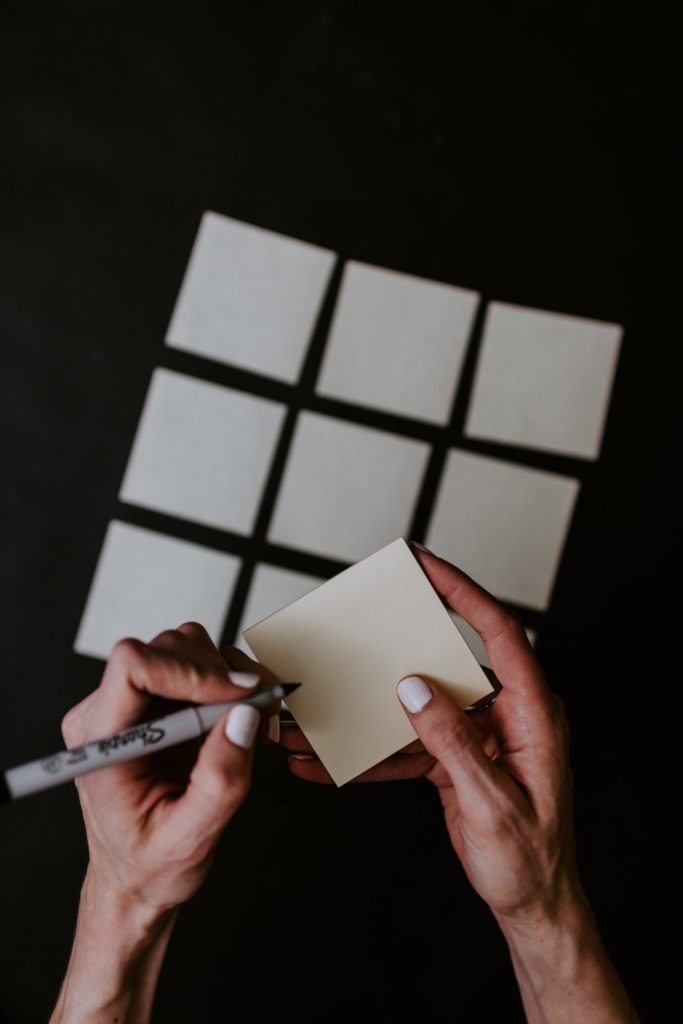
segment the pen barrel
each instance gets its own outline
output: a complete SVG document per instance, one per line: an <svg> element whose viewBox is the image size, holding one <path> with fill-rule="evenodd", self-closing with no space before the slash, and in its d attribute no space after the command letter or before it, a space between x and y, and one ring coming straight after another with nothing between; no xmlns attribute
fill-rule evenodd
<svg viewBox="0 0 683 1024"><path fill-rule="evenodd" d="M135 725L112 736L94 741L77 748L57 752L49 757L23 764L4 772L4 787L0 776L0 797L6 800L5 787L11 800L53 787L95 770L137 758L200 736L209 731L223 714L237 704L245 703L263 709L280 700L288 690L278 683L273 688L260 690L242 699L217 704L195 705L151 722Z"/></svg>
<svg viewBox="0 0 683 1024"><path fill-rule="evenodd" d="M61 751L49 757L12 768L5 772L5 780L10 796L14 799L56 786L89 772L151 753L201 735L204 730L194 708L190 707L155 721L133 726L113 736L86 744L77 748Z"/></svg>
<svg viewBox="0 0 683 1024"><path fill-rule="evenodd" d="M208 732L225 712L230 710L235 704L246 704L261 710L266 708L282 698L283 692L281 686L277 685L272 688L257 691L241 699L225 703L196 705L194 709L201 722L204 733Z"/></svg>

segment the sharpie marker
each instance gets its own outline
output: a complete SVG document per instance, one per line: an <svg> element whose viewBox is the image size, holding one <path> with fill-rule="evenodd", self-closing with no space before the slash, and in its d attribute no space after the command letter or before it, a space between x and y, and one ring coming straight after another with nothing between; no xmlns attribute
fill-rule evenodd
<svg viewBox="0 0 683 1024"><path fill-rule="evenodd" d="M259 690L251 696L228 702L192 706L150 722L133 726L107 738L93 741L80 747L61 751L48 757L27 763L0 773L0 804L53 787L109 765L126 761L196 738L208 732L223 714L237 704L247 704L260 709L285 697L302 684L296 682L278 684L271 688Z"/></svg>

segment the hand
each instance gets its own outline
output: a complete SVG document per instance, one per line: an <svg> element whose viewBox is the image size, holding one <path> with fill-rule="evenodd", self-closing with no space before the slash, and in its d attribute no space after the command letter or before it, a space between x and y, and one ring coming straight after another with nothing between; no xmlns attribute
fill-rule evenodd
<svg viewBox="0 0 683 1024"><path fill-rule="evenodd" d="M571 818L571 779L567 756L569 733L561 702L550 690L520 622L457 568L431 554L417 549L416 556L437 593L481 634L499 683L497 700L487 709L469 717L433 680L410 678L399 683L398 694L420 739L364 773L355 781L381 781L424 776L438 788L450 839L472 884L496 914L506 917L532 917L553 912L560 897L576 883ZM317 758L290 758L290 768L296 776L313 781L332 781ZM282 743L291 750L310 754L312 749L296 726L284 728Z"/></svg>
<svg viewBox="0 0 683 1024"><path fill-rule="evenodd" d="M124 1024L149 1020L156 984L178 907L198 890L208 871L223 829L246 797L250 785L253 744L259 729L263 736L267 727L258 710L243 704L222 717L206 737L84 775L76 780L88 841L90 860L81 895L75 939L67 972L51 1022L100 1024L115 1019ZM234 647L219 652L201 625L188 623L162 633L148 644L125 638L114 647L99 688L68 712L63 721L63 737L70 748L172 712L185 704L237 700L261 683L273 686L277 677ZM279 714L278 702L274 702L270 722Z"/></svg>
<svg viewBox="0 0 683 1024"><path fill-rule="evenodd" d="M356 781L381 781L424 776L438 788L450 840L471 883L492 910L508 941L529 1021L634 1021L636 1016L599 939L594 920L579 881L575 857L568 727L561 700L550 690L520 622L471 579L445 560L421 549L413 551L438 595L476 629L484 641L496 679L497 699L488 709L467 715L433 680L411 676L398 683L397 694L420 740L362 774ZM287 726L281 741L294 755L289 758L290 770L301 779L320 782L332 781L298 727Z"/></svg>
<svg viewBox="0 0 683 1024"><path fill-rule="evenodd" d="M84 816L90 856L90 872L134 901L165 910L192 897L206 876L219 836L249 791L253 745L260 714L247 705L233 710L226 737L227 716L223 716L206 737L80 777L76 782ZM163 632L148 644L132 639L119 641L110 657L99 688L66 714L62 725L66 746L73 747L179 709L178 701L201 703L235 700L245 696L245 687L236 685L228 678L228 664L248 686L275 684L275 677L236 648L228 648L221 655L202 626L191 623Z"/></svg>

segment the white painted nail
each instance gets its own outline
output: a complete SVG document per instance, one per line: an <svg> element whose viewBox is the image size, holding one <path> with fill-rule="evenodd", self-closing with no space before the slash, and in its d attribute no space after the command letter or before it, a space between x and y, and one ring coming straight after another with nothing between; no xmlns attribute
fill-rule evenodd
<svg viewBox="0 0 683 1024"><path fill-rule="evenodd" d="M280 721L279 714L274 714L269 719L267 732L267 736L270 741L277 744L280 740Z"/></svg>
<svg viewBox="0 0 683 1024"><path fill-rule="evenodd" d="M315 759L315 755L309 754L293 754L289 756L290 761L292 758L295 759L300 760Z"/></svg>
<svg viewBox="0 0 683 1024"><path fill-rule="evenodd" d="M415 541L411 540L410 545L419 549L420 550L430 554L433 553L429 549L420 543Z"/></svg>
<svg viewBox="0 0 683 1024"><path fill-rule="evenodd" d="M397 691L399 698L408 711L415 713L420 711L431 699L433 695L431 690L425 681L421 678L417 676L411 676L403 679L398 685Z"/></svg>
<svg viewBox="0 0 683 1024"><path fill-rule="evenodd" d="M247 704L239 704L232 708L228 716L225 732L228 739L241 748L248 749L253 745L260 719L260 714L257 709Z"/></svg>
<svg viewBox="0 0 683 1024"><path fill-rule="evenodd" d="M230 681L242 688L249 689L255 687L260 680L260 677L258 673L237 671L229 671L228 674Z"/></svg>

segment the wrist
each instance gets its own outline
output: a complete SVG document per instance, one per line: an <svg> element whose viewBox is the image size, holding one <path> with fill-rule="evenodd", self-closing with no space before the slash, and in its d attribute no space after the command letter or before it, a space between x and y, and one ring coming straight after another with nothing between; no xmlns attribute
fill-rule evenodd
<svg viewBox="0 0 683 1024"><path fill-rule="evenodd" d="M575 872L562 872L551 889L531 906L525 906L513 913L508 914L492 911L509 945L527 947L532 950L546 946L548 955L553 944L584 933L589 926L595 929L595 922L587 899Z"/></svg>
<svg viewBox="0 0 683 1024"><path fill-rule="evenodd" d="M495 915L512 954L523 963L530 976L561 975L573 975L577 970L581 961L600 940L593 914L583 893L574 893L549 908L544 908L533 915L527 915L522 918L511 918Z"/></svg>
<svg viewBox="0 0 683 1024"><path fill-rule="evenodd" d="M136 901L98 873L89 865L81 891L74 944L64 983L51 1022L67 1021L71 1024L109 1022L114 1015L122 1022L148 1020L157 980L177 914L177 908L161 909Z"/></svg>
<svg viewBox="0 0 683 1024"><path fill-rule="evenodd" d="M102 873L90 861L81 890L79 908L79 922L82 913L89 919L97 918L104 922L111 922L117 931L144 945L148 941L153 941L157 933L177 916L178 907L163 907L146 903L118 885L115 879Z"/></svg>
<svg viewBox="0 0 683 1024"><path fill-rule="evenodd" d="M578 883L569 888L565 898L533 917L511 920L495 915L507 942L519 985L528 1021L533 1022L553 1021L562 1024L581 1020L588 1024L637 1024L637 1016L618 975L606 952L594 917L586 897Z"/></svg>

